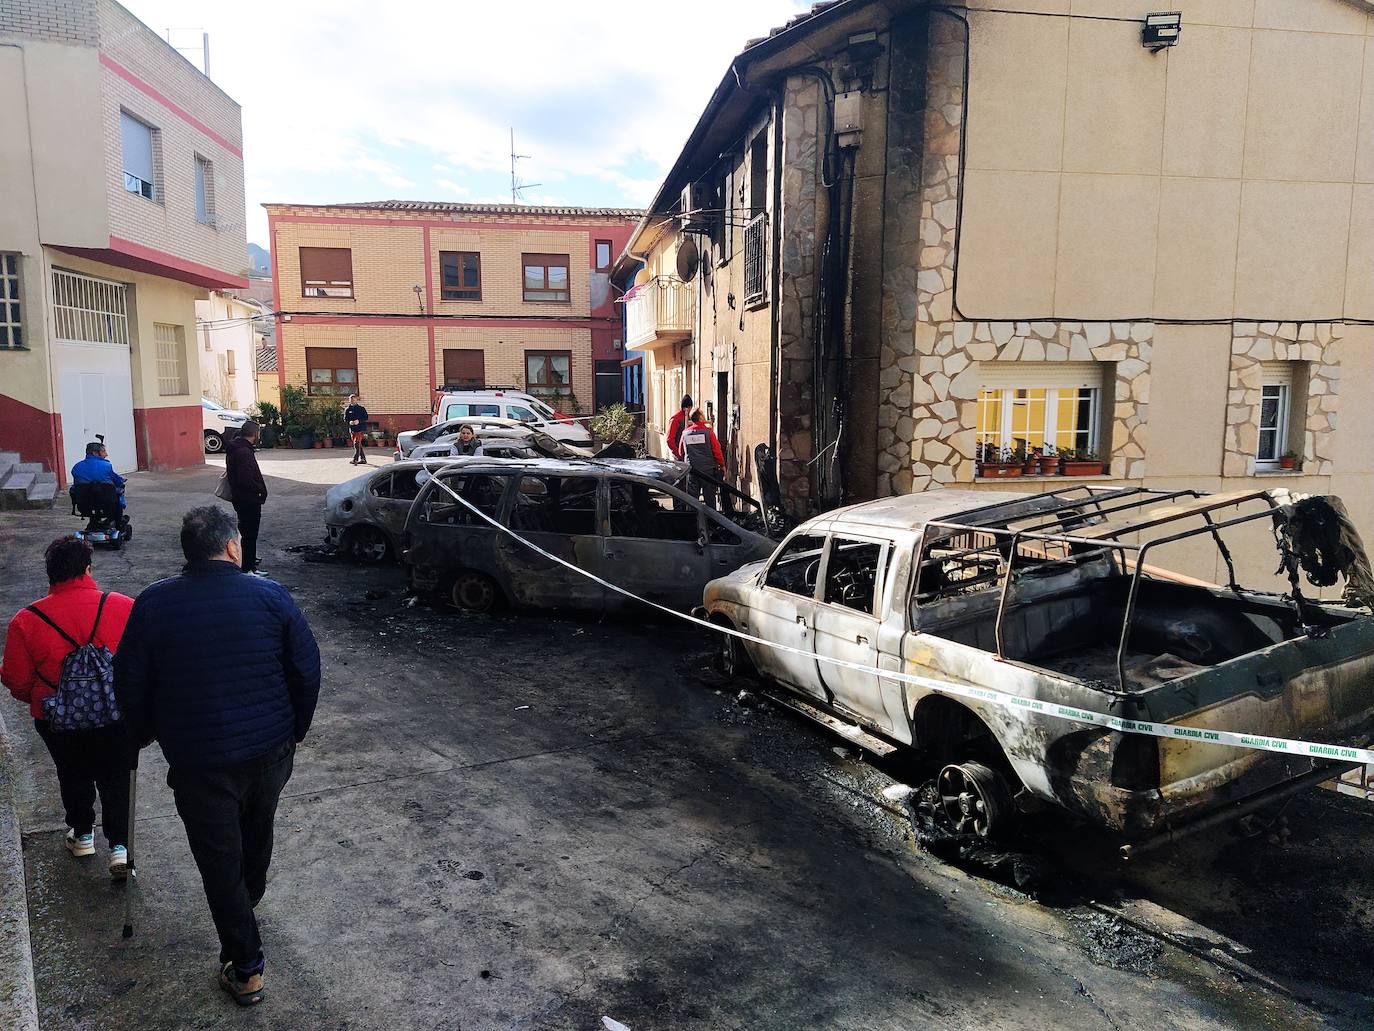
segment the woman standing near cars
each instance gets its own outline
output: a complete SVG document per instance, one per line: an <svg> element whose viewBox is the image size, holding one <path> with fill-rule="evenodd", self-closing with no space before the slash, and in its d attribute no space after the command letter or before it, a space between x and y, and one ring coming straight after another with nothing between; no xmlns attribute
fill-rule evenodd
<svg viewBox="0 0 1374 1031"><path fill-rule="evenodd" d="M477 454L480 444L472 425L464 424L459 427L457 438L452 445L454 455L461 456L471 456Z"/></svg>

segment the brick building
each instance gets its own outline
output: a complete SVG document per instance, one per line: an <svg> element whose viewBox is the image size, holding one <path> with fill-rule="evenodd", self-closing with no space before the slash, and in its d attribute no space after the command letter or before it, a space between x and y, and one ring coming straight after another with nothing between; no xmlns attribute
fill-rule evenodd
<svg viewBox="0 0 1374 1031"><path fill-rule="evenodd" d="M83 444L98 432L106 436L112 459L118 469L178 467L203 462L199 367L192 354L196 337L195 301L213 290L243 287L246 262L241 121L239 106L145 25L112 0L12 0L0 11L0 116L0 135L6 142L0 173L0 451L13 452L59 476L84 452Z"/></svg>
<svg viewBox="0 0 1374 1031"><path fill-rule="evenodd" d="M317 397L360 392L372 416L405 428L429 423L436 389L446 385L515 385L546 397L561 412L589 412L620 397L621 323L608 275L642 212L636 210L390 201L330 206L268 205L281 384L303 385Z"/></svg>

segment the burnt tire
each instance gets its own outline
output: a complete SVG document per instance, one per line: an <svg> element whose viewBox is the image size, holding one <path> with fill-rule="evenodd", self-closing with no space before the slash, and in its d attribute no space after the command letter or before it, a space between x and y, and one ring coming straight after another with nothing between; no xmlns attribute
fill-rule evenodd
<svg viewBox="0 0 1374 1031"><path fill-rule="evenodd" d="M208 454L218 454L224 451L226 445L224 438L221 434L211 430L204 431L204 451Z"/></svg>
<svg viewBox="0 0 1374 1031"><path fill-rule="evenodd" d="M454 579L451 589L451 600L455 606L466 611L477 613L490 613L498 608L502 599L499 589L491 578L477 571L466 570L459 573Z"/></svg>
<svg viewBox="0 0 1374 1031"><path fill-rule="evenodd" d="M347 549L352 558L361 564L370 565L381 564L387 560L391 552L391 546L387 537L379 528L369 525L360 525L352 529L348 536Z"/></svg>
<svg viewBox="0 0 1374 1031"><path fill-rule="evenodd" d="M954 834L992 841L1005 838L1014 820L1016 811L1006 779L997 771L979 762L970 761L945 766L936 778L936 786L944 816Z"/></svg>
<svg viewBox="0 0 1374 1031"><path fill-rule="evenodd" d="M754 677L755 671L753 665L739 638L729 634L717 633L717 664L721 673L730 679ZM733 624L720 616L711 620L714 626L733 628Z"/></svg>

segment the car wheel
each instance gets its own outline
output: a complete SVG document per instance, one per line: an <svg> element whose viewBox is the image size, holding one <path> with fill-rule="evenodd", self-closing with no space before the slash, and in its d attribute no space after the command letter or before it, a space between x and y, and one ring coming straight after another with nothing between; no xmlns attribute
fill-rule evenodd
<svg viewBox="0 0 1374 1031"><path fill-rule="evenodd" d="M451 591L451 597L454 605L467 611L485 613L493 611L498 605L501 599L500 591L490 577L472 570L466 570L459 573L455 579Z"/></svg>
<svg viewBox="0 0 1374 1031"><path fill-rule="evenodd" d="M349 535L349 550L353 558L360 563L373 565L383 563L390 555L390 544L385 534L375 526L362 525L354 528Z"/></svg>
<svg viewBox="0 0 1374 1031"><path fill-rule="evenodd" d="M754 675L754 669L740 639L730 634L717 633L718 643L718 661L722 674L730 679L750 676ZM735 629L728 621L719 617L711 620L714 625Z"/></svg>
<svg viewBox="0 0 1374 1031"><path fill-rule="evenodd" d="M945 766L936 778L936 785L944 815L955 833L972 835L982 839L995 839L1004 836L1016 813L1009 787L1000 773L981 763L969 761Z"/></svg>
<svg viewBox="0 0 1374 1031"><path fill-rule="evenodd" d="M204 434L204 451L208 454L217 454L223 451L225 447L225 442L222 435L214 431L207 430Z"/></svg>

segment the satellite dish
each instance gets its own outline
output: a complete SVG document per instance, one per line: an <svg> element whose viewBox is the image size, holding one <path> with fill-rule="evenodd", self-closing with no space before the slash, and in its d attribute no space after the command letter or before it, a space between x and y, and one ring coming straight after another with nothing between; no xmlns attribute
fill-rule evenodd
<svg viewBox="0 0 1374 1031"><path fill-rule="evenodd" d="M697 274L700 262L699 252L696 244L692 237L688 236L683 238L678 247L676 258L676 266L678 278L684 282L691 282Z"/></svg>
<svg viewBox="0 0 1374 1031"><path fill-rule="evenodd" d="M637 272L635 276L634 285L639 286L650 281L653 277L651 273L647 267L641 267Z"/></svg>

